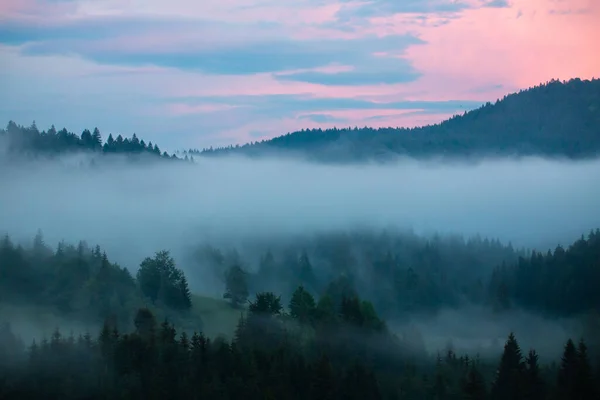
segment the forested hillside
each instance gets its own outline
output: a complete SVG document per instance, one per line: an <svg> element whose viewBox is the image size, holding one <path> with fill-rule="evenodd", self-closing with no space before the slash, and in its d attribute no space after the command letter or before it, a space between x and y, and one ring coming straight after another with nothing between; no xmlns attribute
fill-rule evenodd
<svg viewBox="0 0 600 400"><path fill-rule="evenodd" d="M335 305L341 304L343 297L357 295L369 299L383 317L398 320L422 313L433 313L446 308L459 308L471 304L484 306L494 313L500 313L514 309L525 309L551 317L578 316L600 309L600 297L595 287L600 280L600 231L596 230L566 247L559 246L551 251L527 251L503 244L496 240L477 238L467 240L452 236L436 236L428 239L409 233L371 232L335 233L316 235L294 240L293 244L279 245L271 243L254 259L234 251L203 246L197 253L202 265L211 265L222 274L234 303L243 303L249 294L265 291L276 291L286 300L290 299L294 289L300 284L313 294L327 293ZM259 252L262 246L255 244L252 249Z"/></svg>
<svg viewBox="0 0 600 400"><path fill-rule="evenodd" d="M107 255L99 246L90 247L83 240L75 246L62 242L54 249L46 245L40 231L28 246L17 244L8 235L0 240L0 306L7 305L29 308L33 306L40 312L52 312L70 320L97 325L107 319L128 328L136 311L139 307L150 307L154 312L177 320L190 317L184 313L191 308L191 295L185 275L176 266L168 251L162 251L142 261L135 277L128 269L110 261ZM201 325L201 321L195 321L196 329Z"/></svg>
<svg viewBox="0 0 600 400"><path fill-rule="evenodd" d="M35 123L28 127L18 125L11 120L5 129L0 129L0 155L3 150L9 156L53 156L84 151L105 154L123 154L132 157L146 155L168 159L179 159L175 154L169 155L166 151L161 151L158 145L151 142L146 143L144 139L140 140L135 133L129 138L118 135L115 139L111 133L104 142L100 132L97 127L92 131L86 129L79 135L68 131L64 128L57 131L53 124L48 130L40 131Z"/></svg>
<svg viewBox="0 0 600 400"><path fill-rule="evenodd" d="M295 154L323 161L385 160L399 155L418 158L435 157L532 156L564 157L575 159L593 157L600 153L600 79L588 80L573 79L567 82L554 80L535 87L505 96L494 103L487 103L479 108L451 118L439 124L414 128L343 128L303 130L260 142L214 149L190 150L186 154L219 155L232 153L256 156L274 154Z"/></svg>
<svg viewBox="0 0 600 400"><path fill-rule="evenodd" d="M489 156L541 156L577 159L594 157L600 154L600 79L588 80L573 79L565 83L557 80L505 96L494 103L488 102L479 108L451 118L438 124L413 128L341 128L302 130L264 141L221 148L191 149L181 153L182 158L231 154L242 154L251 156L294 155L325 162L345 162L375 160L385 161L401 155L418 158L438 157L461 158L475 158ZM0 129L0 142L7 142L8 154L53 155L85 150L107 154L115 153L131 155L148 154L165 158L178 158L161 150L157 145L140 140L135 134L130 138L108 136L104 142L98 129L84 130L80 136L63 129L57 131L53 126L46 131L39 131L35 123L28 127L20 126L10 120L6 129Z"/></svg>
<svg viewBox="0 0 600 400"><path fill-rule="evenodd" d="M595 400L599 396L597 331L584 338L566 339L559 362L542 361L535 349L522 349L516 336L509 332L501 355L458 354L451 346L435 354L427 353L412 338L396 334L371 300L377 293L368 298L358 293L356 281L315 289L312 267L306 251L300 254L296 266L286 266L302 273L288 281L290 287L300 280L286 301L276 291L258 291L251 296L249 272L240 267L242 260L227 264L223 291L233 307L243 311L231 340L206 337L200 324L193 335L156 316L159 306L184 310L190 307L184 276L165 251L143 261L135 279L120 266L110 263L100 249L89 250L83 242L75 248L61 244L56 251L49 250L39 234L27 249L5 238L0 247L1 305L14 302L50 303L63 313L85 312L107 317L97 336L84 332L69 333L56 329L52 335L26 344L8 323L0 327L0 399L48 398L77 399L162 399L166 398L219 399L389 399ZM573 315L599 306L596 298L585 298L597 288L600 232L596 231L565 249L559 248L544 257L536 252L499 266L484 285L501 304L487 303L491 314L521 306L552 314ZM408 277L414 287L427 287L435 269L445 267L440 250L456 256L470 247L447 239L406 245L404 249L424 250ZM397 246L387 249L383 239L377 251L371 243L374 259L390 257L387 267L372 268L389 279L408 271L393 263L412 265L406 258L399 262ZM471 242L472 255L492 249L509 256L513 251L489 240ZM146 299L121 318L112 318L113 312L123 308L126 297ZM343 258L343 247L319 238L320 246ZM564 306L546 301L553 295L568 295ZM462 274L466 278L471 272L448 267L449 274ZM343 271L347 260L338 257L336 271ZM412 297L415 304L428 300L423 294ZM536 289L526 297L520 288L525 286ZM405 296L411 286L399 288L398 297ZM269 255L264 256L263 265L271 263ZM218 260L219 251L207 249ZM561 285L566 292L553 292ZM77 298L89 299L72 303Z"/></svg>

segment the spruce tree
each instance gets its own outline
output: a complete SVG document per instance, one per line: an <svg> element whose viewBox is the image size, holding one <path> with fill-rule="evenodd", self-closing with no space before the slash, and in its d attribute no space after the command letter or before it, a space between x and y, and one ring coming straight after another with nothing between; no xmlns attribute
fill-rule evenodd
<svg viewBox="0 0 600 400"><path fill-rule="evenodd" d="M565 345L560 367L558 372L556 390L557 400L575 400L577 395L577 387L576 389L577 381L578 359L577 350L573 341L570 338Z"/></svg>
<svg viewBox="0 0 600 400"><path fill-rule="evenodd" d="M524 373L524 365L520 348L516 339L513 333L511 333L504 347L504 351L502 355L501 359L491 391L491 400L506 400L504 399L519 400L524 399L523 383Z"/></svg>
<svg viewBox="0 0 600 400"><path fill-rule="evenodd" d="M545 386L542 378L540 372L538 355L535 350L530 350L525 361L525 374L524 383L525 399L530 400L541 400L545 399Z"/></svg>
<svg viewBox="0 0 600 400"><path fill-rule="evenodd" d="M226 277L226 293L222 296L225 298L230 299L231 303L234 307L238 307L246 302L249 295L246 278L246 272L238 265L234 265L229 270Z"/></svg>
<svg viewBox="0 0 600 400"><path fill-rule="evenodd" d="M314 297L307 291L305 290L303 286L299 286L293 293L289 304L290 314L292 317L303 323L309 322L314 318L316 310L316 305Z"/></svg>
<svg viewBox="0 0 600 400"><path fill-rule="evenodd" d="M597 395L593 378L593 375L591 366L587 351L587 347L583 339L579 343L577 349L577 358L575 382L576 391L574 399L596 399Z"/></svg>
<svg viewBox="0 0 600 400"><path fill-rule="evenodd" d="M463 384L463 398L466 400L485 400L487 396L485 381L483 377L473 362L471 362L466 378Z"/></svg>

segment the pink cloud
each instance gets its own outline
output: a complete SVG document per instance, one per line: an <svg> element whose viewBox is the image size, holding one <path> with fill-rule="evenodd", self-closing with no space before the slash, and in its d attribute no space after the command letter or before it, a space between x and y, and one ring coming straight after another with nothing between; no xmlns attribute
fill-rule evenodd
<svg viewBox="0 0 600 400"><path fill-rule="evenodd" d="M2 0L0 3L0 21L12 21L45 25L52 25L67 20L72 16L76 6L76 2L57 1L50 2L43 0Z"/></svg>
<svg viewBox="0 0 600 400"><path fill-rule="evenodd" d="M116 40L99 40L85 43L92 49L115 52L172 51L195 49L283 37L302 40L319 38L354 39L370 35L381 37L393 34L413 34L426 43L411 46L402 53L392 50L373 53L375 64L379 58L403 58L422 74L416 81L406 83L352 86L334 86L277 79L279 75L310 71L331 74L353 71L351 65L326 65L317 68L247 76L218 76L168 68L103 66L74 57L55 56L43 57L21 56L15 51L0 48L2 59L9 71L1 74L35 83L39 90L69 96L103 94L114 96L129 92L174 101L167 109L169 117L229 110L234 106L219 104L192 105L179 103L172 97L191 96L240 96L293 95L306 98L353 99L371 100L381 104L379 110L325 110L317 114L343 119L354 125L390 126L412 126L439 121L450 114L417 114L402 110L386 109L385 102L463 100L492 101L508 92L534 85L552 78L590 77L600 75L600 56L595 38L600 37L600 0L512 0L509 8L474 8L455 13L435 13L425 14L405 13L367 19L351 31L320 25L335 21L340 10L354 8L357 3L339 3L335 0L323 3L307 0L290 1L254 0L175 0L169 1L149 0L142 3L111 0L89 0L74 2L46 2L38 0L0 0L0 20L38 18L40 23L62 23L72 20L128 17L173 19L175 25L168 32L154 31L121 36ZM318 123L302 118L305 113L286 118L262 119L224 133L239 140L252 138L246 132L264 130L266 136L302 128L329 127L340 123ZM210 25L176 26L177 20L198 21L202 19L229 22L240 28L225 30ZM282 22L277 28L250 28L258 22ZM478 0L471 0L475 6L482 3Z"/></svg>
<svg viewBox="0 0 600 400"><path fill-rule="evenodd" d="M414 67L426 76L417 83L406 85L432 89L433 83L440 83L442 92L444 84L439 78L443 77L446 84L453 85L451 81L457 81L466 86L481 86L491 83L498 83L513 87L527 87L554 78L568 79L572 77L591 78L600 71L600 54L593 50L597 45L595 38L600 37L600 2L593 0L570 0L566 2L554 2L550 0L512 0L510 8L482 8L467 10L461 13L459 18L452 18L444 25L416 27L408 16L402 14L372 20L373 25L383 33L415 31L427 44L411 46L405 53L404 57L412 62ZM576 13L568 13L570 10L580 10Z"/></svg>

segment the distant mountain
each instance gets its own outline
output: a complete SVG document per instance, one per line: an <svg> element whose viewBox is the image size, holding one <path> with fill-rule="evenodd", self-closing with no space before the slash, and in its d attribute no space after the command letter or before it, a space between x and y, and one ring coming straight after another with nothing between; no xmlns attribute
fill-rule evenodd
<svg viewBox="0 0 600 400"><path fill-rule="evenodd" d="M21 126L10 120L6 129L0 129L0 152L10 156L29 156L33 157L44 156L50 157L83 151L102 154L122 154L138 158L142 157L149 158L158 158L180 160L175 154L170 155L166 152L161 152L160 148L155 144L141 140L134 134L129 138L124 138L119 134L115 139L111 133L104 143L98 128L91 131L86 129L79 135L69 132L64 128L59 131L53 125L46 131L39 131L35 123L28 127Z"/></svg>
<svg viewBox="0 0 600 400"><path fill-rule="evenodd" d="M451 118L438 124L415 128L391 128L317 129L294 132L265 141L217 149L191 150L183 153L206 156L229 154L244 154L252 156L261 156L273 154L298 155L322 161L341 161L386 160L400 155L418 158L438 157L463 158L474 158L488 156L544 156L577 159L594 157L600 154L600 79L586 80L574 79L567 82L553 80L544 84L506 96L493 104L489 102L479 108Z"/></svg>

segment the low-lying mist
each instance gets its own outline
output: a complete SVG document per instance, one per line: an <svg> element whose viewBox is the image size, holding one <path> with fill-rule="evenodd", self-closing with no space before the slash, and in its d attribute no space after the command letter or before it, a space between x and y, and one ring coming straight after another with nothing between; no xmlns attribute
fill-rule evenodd
<svg viewBox="0 0 600 400"><path fill-rule="evenodd" d="M431 355L450 349L459 354L478 354L483 357L497 357L501 352L509 332L513 332L519 340L520 345L525 352L533 348L547 360L559 359L562 353L562 345L570 338L576 340L585 335L586 331L581 321L576 319L551 319L520 310L515 310L498 314L493 314L487 309L477 306L466 306L459 309L446 309L439 312L434 316L426 316L414 315L410 323L396 323L392 321L388 324L391 330Z"/></svg>
<svg viewBox="0 0 600 400"><path fill-rule="evenodd" d="M190 248L204 242L230 247L243 242L278 240L298 234L352 229L356 227L409 229L425 235L433 233L457 233L466 236L480 235L543 251L558 244L567 244L600 224L600 160L575 162L539 159L491 159L475 164L403 161L388 165L336 166L286 160L251 160L243 158L201 158L194 164L179 162L130 163L118 157L104 157L91 166L86 155L57 160L2 164L0 171L0 232L10 234L14 239L30 241L39 228L48 244L54 245L61 240L73 243L83 239L92 245L98 244L115 260L135 272L142 259L161 249L170 249L181 269L191 273L190 285L194 291L215 295L222 285L208 266L204 272L197 263L186 263ZM410 328L419 331L428 350L444 347L450 337L457 349L485 351L499 346L489 338L497 338L501 346L509 329L531 333L531 317L520 315L509 320L486 321L476 309L458 313L443 312L432 318L413 321ZM538 325L550 330L548 348L555 346L567 337L565 325L536 319ZM407 332L407 326L396 326L398 332ZM523 340L534 342L535 335Z"/></svg>
<svg viewBox="0 0 600 400"><path fill-rule="evenodd" d="M246 238L271 237L276 238L286 234L345 229L360 226L375 228L393 226L411 229L418 233L458 233L467 237L478 234L541 250L568 242L600 225L600 161L570 162L536 159L484 161L478 164L448 164L405 161L383 166L328 166L290 161L265 161L236 158L201 159L195 164L174 163L128 164L116 158L96 168L77 167L74 163L39 162L22 165L4 165L0 171L0 229L17 237L30 238L41 228L48 243L85 239L91 244L99 244L124 265L134 269L143 257L163 248L171 249L176 256L185 244L194 244L207 239L232 242Z"/></svg>

